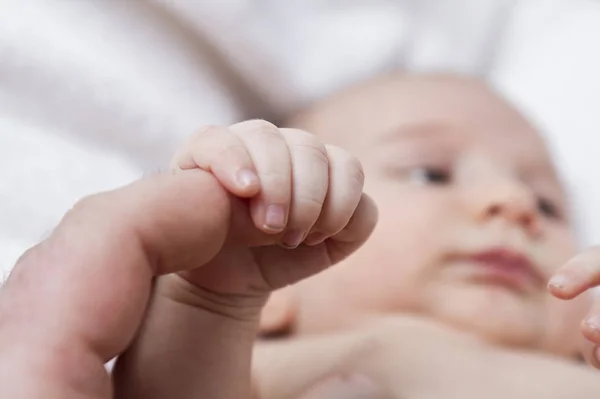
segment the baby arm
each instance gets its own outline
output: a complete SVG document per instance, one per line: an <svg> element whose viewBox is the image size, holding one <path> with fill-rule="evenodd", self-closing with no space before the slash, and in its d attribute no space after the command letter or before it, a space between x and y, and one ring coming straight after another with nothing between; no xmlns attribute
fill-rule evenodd
<svg viewBox="0 0 600 399"><path fill-rule="evenodd" d="M484 398L497 399L514 398L518 399L541 398L550 399L595 398L600 390L600 381L592 369L549 356L494 347L473 337L427 320L401 316L395 316L376 323L364 330L281 341L259 343L256 348L254 375L260 399L305 399L302 395L317 386L329 385L322 396L311 395L311 399L351 398L346 392L369 391L364 397L375 398Z"/></svg>

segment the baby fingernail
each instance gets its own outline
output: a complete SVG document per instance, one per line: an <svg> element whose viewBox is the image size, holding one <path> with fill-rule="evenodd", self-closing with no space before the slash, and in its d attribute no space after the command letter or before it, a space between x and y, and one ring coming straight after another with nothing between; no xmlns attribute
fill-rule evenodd
<svg viewBox="0 0 600 399"><path fill-rule="evenodd" d="M281 241L282 245L286 247L286 248L293 249L299 246L301 242L302 242L304 237L304 233L302 231L296 230L292 230L290 231L285 233Z"/></svg>
<svg viewBox="0 0 600 399"><path fill-rule="evenodd" d="M305 240L305 244L309 246L312 246L317 245L321 243L327 239L327 235L317 232L313 232L308 235Z"/></svg>
<svg viewBox="0 0 600 399"><path fill-rule="evenodd" d="M559 289L564 289L567 285L571 285L571 279L564 275L558 274L552 277L549 281L548 286L551 287Z"/></svg>
<svg viewBox="0 0 600 399"><path fill-rule="evenodd" d="M286 220L285 207L282 205L269 205L266 211L264 227L267 229L275 231L280 231L284 229Z"/></svg>
<svg viewBox="0 0 600 399"><path fill-rule="evenodd" d="M236 180L238 184L241 188L246 188L254 185L259 183L259 179L255 172L249 169L240 169L236 174Z"/></svg>
<svg viewBox="0 0 600 399"><path fill-rule="evenodd" d="M600 332L600 315L596 315L589 318L585 321L585 324L590 328L596 331Z"/></svg>

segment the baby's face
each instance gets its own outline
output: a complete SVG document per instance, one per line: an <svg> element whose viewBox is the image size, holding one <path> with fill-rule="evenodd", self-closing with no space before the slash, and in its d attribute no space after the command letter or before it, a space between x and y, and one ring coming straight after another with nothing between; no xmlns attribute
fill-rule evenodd
<svg viewBox="0 0 600 399"><path fill-rule="evenodd" d="M295 124L349 150L363 162L366 176L365 190L379 205L380 221L369 242L349 260L299 287L300 310L297 327L300 332L312 332L341 328L381 313L410 312L431 316L455 326L473 331L497 343L538 348L564 354L574 351L579 322L585 310L585 303L560 303L546 293L546 284L551 274L575 252L576 247L565 196L543 141L531 125L513 109L478 82L455 78L414 78L388 77L353 90L335 98L298 118Z"/></svg>

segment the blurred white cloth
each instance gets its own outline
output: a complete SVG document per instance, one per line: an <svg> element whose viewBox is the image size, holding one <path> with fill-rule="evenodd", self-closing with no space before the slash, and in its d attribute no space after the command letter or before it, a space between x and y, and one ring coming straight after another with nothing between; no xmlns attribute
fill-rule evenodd
<svg viewBox="0 0 600 399"><path fill-rule="evenodd" d="M538 0L521 2L505 32L503 42L489 75L492 82L546 133L567 187L571 193L582 245L600 245L600 0Z"/></svg>
<svg viewBox="0 0 600 399"><path fill-rule="evenodd" d="M64 212L78 199L87 194L125 184L149 169L164 166L178 143L200 125L219 123L226 124L252 117L279 120L295 110L342 87L393 69L458 72L487 76L536 121L552 139L570 185L578 189L575 197L588 200L584 242L600 241L600 188L596 187L600 161L594 152L594 133L600 126L600 45L600 4L591 0L439 0L174 0L112 1L7 0L0 3L0 217L0 270L8 271L18 255L52 229Z"/></svg>

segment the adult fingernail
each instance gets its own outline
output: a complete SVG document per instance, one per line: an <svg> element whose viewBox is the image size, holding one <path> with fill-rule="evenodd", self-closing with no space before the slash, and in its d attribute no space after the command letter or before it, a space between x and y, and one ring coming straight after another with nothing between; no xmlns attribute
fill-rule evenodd
<svg viewBox="0 0 600 399"><path fill-rule="evenodd" d="M308 235L304 241L306 245L311 246L317 245L321 243L327 239L327 235L324 234L319 232L313 232Z"/></svg>
<svg viewBox="0 0 600 399"><path fill-rule="evenodd" d="M259 184L259 179L255 172L249 169L240 169L236 174L236 180L238 185L242 188L247 188Z"/></svg>
<svg viewBox="0 0 600 399"><path fill-rule="evenodd" d="M298 247L304 238L304 232L297 230L290 230L284 234L281 240L281 244L285 247L291 249Z"/></svg>
<svg viewBox="0 0 600 399"><path fill-rule="evenodd" d="M276 231L280 231L284 229L286 220L285 207L282 205L269 205L266 211L264 227L269 230Z"/></svg>

